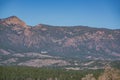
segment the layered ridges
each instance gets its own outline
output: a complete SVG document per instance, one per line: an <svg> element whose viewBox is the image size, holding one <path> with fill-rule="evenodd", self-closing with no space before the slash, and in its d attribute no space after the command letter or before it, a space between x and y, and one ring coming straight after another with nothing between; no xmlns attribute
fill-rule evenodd
<svg viewBox="0 0 120 80"><path fill-rule="evenodd" d="M29 27L25 28L25 23L16 17L13 17L15 16L4 19L3 18L0 22L1 27L0 28L0 41L1 45L0 48L9 49L10 49L17 52L38 52L45 51L49 53L51 55L61 56L68 57L80 58L99 59L119 59L120 57L120 42L119 44L120 38L120 30L116 30L104 29L87 27L83 26L67 27L62 27L45 25L41 24L33 27ZM4 27L6 26L14 26L12 27ZM4 23L4 24L2 23L3 21ZM6 24L8 25L3 25Z"/></svg>

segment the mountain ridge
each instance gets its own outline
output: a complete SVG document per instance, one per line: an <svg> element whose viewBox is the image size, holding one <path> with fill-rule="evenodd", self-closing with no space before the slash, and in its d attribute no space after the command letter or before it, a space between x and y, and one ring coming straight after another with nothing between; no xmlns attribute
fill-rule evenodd
<svg viewBox="0 0 120 80"><path fill-rule="evenodd" d="M40 24L36 26L29 26L25 24L25 27L24 24L20 22L22 21L19 22L19 18L17 23L13 21L9 21L13 23L12 24L7 22L7 24L5 20L6 20L7 19L1 20L0 21L0 55L4 56L4 54L7 54L13 58L13 54L17 54L17 56L26 56L25 52L26 53L33 55L38 55L38 53L42 54L46 53L44 54L51 56L60 57L68 59L72 59L89 60L120 60L120 29L112 29L96 28L80 26L72 27L68 27L62 26L64 27L53 26L42 24ZM39 62L39 59L35 60L32 60L30 59L34 57L29 56L30 61L35 61ZM18 60L19 62L19 57L15 57L17 58L11 60L15 61L13 60ZM36 54L31 54L31 52L34 53ZM63 63L62 64L64 64L64 61L62 61ZM57 61L60 62L60 63L62 62L61 61ZM14 22L15 24L15 25L13 24ZM3 58L0 59L3 60Z"/></svg>
<svg viewBox="0 0 120 80"><path fill-rule="evenodd" d="M27 26L27 27L30 27L30 26L32 27L36 27L41 25L41 26L49 26L49 27L63 27L64 28L64 27L81 27L81 28L109 29L109 30L119 30L120 29L98 28L98 27L89 27L89 26L84 26L84 25L75 25L75 26L56 26L56 25L42 24L42 23L40 23L34 26L28 25L24 21L17 17L17 16L11 16L6 18L2 18L2 19L0 19L0 24L2 24L6 26L9 26L10 24L14 24L12 26L17 25L17 23L18 23L18 25L21 25L21 26ZM9 25L8 25L3 24L4 22ZM7 21L12 21L8 23ZM14 19L16 19L14 20ZM16 22L18 22L16 23ZM15 20L16 20L16 21Z"/></svg>

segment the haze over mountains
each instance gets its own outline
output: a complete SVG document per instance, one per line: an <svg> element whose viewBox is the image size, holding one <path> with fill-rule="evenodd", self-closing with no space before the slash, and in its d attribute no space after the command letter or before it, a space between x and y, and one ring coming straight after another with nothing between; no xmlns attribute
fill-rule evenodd
<svg viewBox="0 0 120 80"><path fill-rule="evenodd" d="M21 20L17 17L16 16L12 16L4 19L0 19L0 65L12 64L15 65L25 65L29 66L33 65L39 67L43 66L58 65L56 66L71 65L72 63L71 64L69 60L74 59L79 59L79 60L72 64L80 65L79 64L80 62L79 61L82 60L91 60L91 63L85 64L88 65L94 63L92 60L120 60L120 29L114 29L116 30L101 28L95 28L84 26L74 26L70 27L64 26L53 26L42 24L41 24L34 26L28 26L25 22ZM64 60L67 59L69 59L68 60Z"/></svg>

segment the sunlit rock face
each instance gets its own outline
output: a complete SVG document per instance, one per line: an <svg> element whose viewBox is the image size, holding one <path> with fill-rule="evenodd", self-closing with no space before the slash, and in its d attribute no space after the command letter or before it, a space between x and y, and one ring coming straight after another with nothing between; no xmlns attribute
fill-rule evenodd
<svg viewBox="0 0 120 80"><path fill-rule="evenodd" d="M46 24L41 24L34 26L30 26L26 25L26 23L15 16L12 16L4 19L0 19L0 47L1 49L10 50L17 52L37 52L46 51L48 54L58 56L71 57L85 59L83 58L96 59L120 59L120 29L114 30L99 28L94 28L83 26L64 27L45 25Z"/></svg>
<svg viewBox="0 0 120 80"><path fill-rule="evenodd" d="M25 22L24 22L17 17L16 16L13 16L3 19L0 20L0 24L2 24L8 26L15 26L16 25L17 26L26 27L26 26Z"/></svg>

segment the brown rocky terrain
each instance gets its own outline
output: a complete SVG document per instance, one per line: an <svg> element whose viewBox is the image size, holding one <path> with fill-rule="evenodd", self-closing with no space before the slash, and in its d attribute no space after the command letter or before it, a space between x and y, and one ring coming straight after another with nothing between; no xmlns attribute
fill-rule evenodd
<svg viewBox="0 0 120 80"><path fill-rule="evenodd" d="M6 54L6 55L18 53L20 54L16 56L23 55L21 54L26 53L33 52L40 53L44 52L50 56L56 56L68 58L89 59L90 60L119 60L120 58L120 29L112 30L113 29L98 28L94 28L86 26L74 26L70 27L64 26L53 26L49 25L41 24L34 26L30 26L26 25L26 23L15 16L12 16L4 19L0 19L0 54Z"/></svg>

